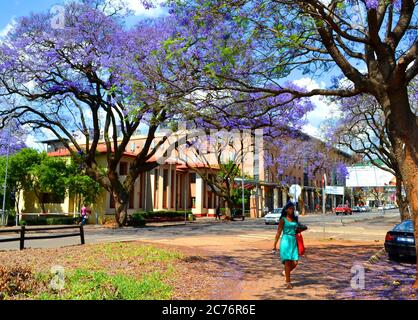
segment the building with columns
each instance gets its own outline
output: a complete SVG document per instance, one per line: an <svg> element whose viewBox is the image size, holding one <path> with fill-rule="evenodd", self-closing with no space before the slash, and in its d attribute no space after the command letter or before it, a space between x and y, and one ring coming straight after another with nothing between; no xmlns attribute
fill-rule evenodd
<svg viewBox="0 0 418 320"><path fill-rule="evenodd" d="M189 210L196 216L214 216L217 204L223 205L221 199L215 194L198 173L208 168L208 163L212 170L216 169L216 163L214 159L204 162L190 154L188 166L177 156L172 156L166 159L155 168L147 172L140 174L130 195L128 214L144 211L172 211ZM304 171L303 165L295 164L287 168L283 168L283 175L290 181L289 185L281 185L264 160L264 151L266 146L262 145L258 151L251 150L243 159L240 168L244 175L252 178L244 178L244 188L252 190L247 209L251 217L262 217L266 210L282 207L290 198L287 187L291 184L298 184L303 188L302 195L303 208L307 211L314 211L317 204L322 203L320 194L322 172L318 172L314 179L309 179ZM146 136L138 135L131 139L117 168L120 179L124 179L129 171L129 167L142 148ZM115 206L113 198L109 192L103 191L92 208L91 223L95 220L97 215L99 222L114 218ZM56 213L73 213L78 211L77 199L67 197L60 203L46 203L47 212ZM32 195L25 193L20 204L20 211L33 213L40 212L40 207ZM57 147L54 140L54 148L47 148L49 156L62 157L68 157L69 153L66 149ZM105 167L106 162L106 150L104 145L99 145L98 149L97 162ZM349 159L348 155L341 153L341 157ZM252 139L247 145L255 145ZM241 186L242 179L236 183ZM157 135L156 141L162 137Z"/></svg>

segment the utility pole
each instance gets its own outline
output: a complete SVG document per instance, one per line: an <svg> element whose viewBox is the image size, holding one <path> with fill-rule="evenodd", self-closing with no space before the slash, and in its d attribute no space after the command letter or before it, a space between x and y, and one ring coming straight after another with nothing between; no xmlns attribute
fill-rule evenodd
<svg viewBox="0 0 418 320"><path fill-rule="evenodd" d="M3 190L3 194L2 213L2 222L1 220L3 227L6 223L5 216L6 196L7 187L8 169L9 160L10 148L10 136L11 130L9 127L9 140L7 145L6 158L6 163L5 174Z"/></svg>
<svg viewBox="0 0 418 320"><path fill-rule="evenodd" d="M326 173L324 173L323 178L323 212L323 236L325 239L325 224L326 206L326 192L327 178Z"/></svg>
<svg viewBox="0 0 418 320"><path fill-rule="evenodd" d="M244 179L244 152L243 147L244 149L244 142L243 140L244 138L242 134L241 139L241 169L242 181L241 185L242 189L242 216L245 217L245 196Z"/></svg>

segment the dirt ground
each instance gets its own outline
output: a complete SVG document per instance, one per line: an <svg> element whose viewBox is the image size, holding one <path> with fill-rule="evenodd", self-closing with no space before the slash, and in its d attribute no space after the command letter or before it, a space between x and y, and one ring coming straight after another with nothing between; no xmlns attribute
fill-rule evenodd
<svg viewBox="0 0 418 320"><path fill-rule="evenodd" d="M321 240L305 239L306 251L292 277L294 288L290 290L284 289L284 278L281 274L283 267L277 254L272 254L272 241L268 239L200 236L192 238L179 237L174 239L130 242L135 245L149 244L182 252L185 258L177 265L179 273L175 283L175 299L197 299L244 300L248 299L263 300L289 299L293 300L306 299L416 299L416 293L410 288L414 280L415 264L408 262L390 263L383 254L373 263L369 262L370 258L382 249L382 245L374 242L361 242L334 240ZM80 247L76 246L58 249L30 249L22 252L16 251L0 252L0 264L23 264L35 267L42 265L59 264L73 256L87 254L89 246ZM365 290L355 290L350 286L353 276L352 267L358 264L365 268ZM134 268L131 272L141 272Z"/></svg>
<svg viewBox="0 0 418 320"><path fill-rule="evenodd" d="M410 288L414 281L415 264L408 262L390 262L382 251L382 245L374 242L362 242L331 240L319 240L305 239L306 253L301 259L298 267L292 275L293 290L284 289L285 280L281 273L283 268L278 255L271 252L272 240L241 240L235 241L230 238L219 238L214 242L212 237L201 237L190 244L190 239L170 239L170 245L181 249L187 246L189 254L197 254L219 266L213 280L218 284L206 296L210 298L225 300L237 299L242 300L250 299L261 300L289 299L293 300L308 299L340 299L344 300L359 299L416 299L416 292ZM364 289L353 289L351 284L356 271L351 268L359 265L364 267ZM369 262L370 258L380 252L377 262Z"/></svg>

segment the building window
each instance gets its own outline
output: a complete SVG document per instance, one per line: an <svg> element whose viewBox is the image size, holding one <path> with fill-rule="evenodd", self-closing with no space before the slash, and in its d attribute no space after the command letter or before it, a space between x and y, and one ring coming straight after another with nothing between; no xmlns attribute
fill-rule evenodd
<svg viewBox="0 0 418 320"><path fill-rule="evenodd" d="M42 201L42 203L47 204L51 203L56 204L60 204L64 203L65 197L63 196L58 195L54 193L43 193L41 197Z"/></svg>
<svg viewBox="0 0 418 320"><path fill-rule="evenodd" d="M134 209L134 189L132 189L129 196L129 209Z"/></svg>
<svg viewBox="0 0 418 320"><path fill-rule="evenodd" d="M208 208L214 208L213 203L213 193L210 191L208 191Z"/></svg>
<svg viewBox="0 0 418 320"><path fill-rule="evenodd" d="M119 175L122 176L126 176L128 172L128 163L126 162L120 162L119 169Z"/></svg>
<svg viewBox="0 0 418 320"><path fill-rule="evenodd" d="M142 190L144 189L144 185L145 173L141 173L140 176L140 182L138 196L138 208L142 208L143 207L142 200Z"/></svg>
<svg viewBox="0 0 418 320"><path fill-rule="evenodd" d="M158 198L158 187L159 183L158 174L158 169L155 169L154 172L154 208L157 208L158 201L157 196Z"/></svg>
<svg viewBox="0 0 418 320"><path fill-rule="evenodd" d="M190 183L196 183L196 173L190 173Z"/></svg>

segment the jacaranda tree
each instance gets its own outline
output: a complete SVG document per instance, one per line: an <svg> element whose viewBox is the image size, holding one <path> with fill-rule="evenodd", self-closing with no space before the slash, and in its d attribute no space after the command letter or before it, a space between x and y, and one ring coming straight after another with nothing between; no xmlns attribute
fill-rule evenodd
<svg viewBox="0 0 418 320"><path fill-rule="evenodd" d="M0 76L2 104L0 113L4 122L15 118L19 124L52 133L62 142L69 154L91 178L95 180L113 196L116 206L116 221L122 226L126 218L130 192L139 174L158 166L153 156L165 139L152 145L158 127L167 119L178 113L176 99L184 93L175 92L153 77L154 73L169 72L164 64L165 55L160 54L161 43L172 33L170 21L143 21L133 28L124 28L120 18L116 13L108 14L96 6L101 1L68 2L65 6L65 24L60 27L52 27L53 13L37 13L18 19L16 25L0 45ZM117 169L131 138L139 128L144 129L147 136L134 160L124 181L120 181ZM102 168L97 160L97 154L104 151L107 163Z"/></svg>
<svg viewBox="0 0 418 320"><path fill-rule="evenodd" d="M314 0L293 1L287 0L203 0L187 1L177 0L169 2L170 10L185 27L186 36L179 37L174 47L192 52L195 58L188 63L192 68L198 65L197 61L203 61L195 71L207 74L208 86L215 90L232 90L238 92L262 93L267 96L289 93L296 97L317 95L347 97L363 94L371 94L382 107L385 119L385 127L400 169L414 218L416 243L418 248L418 125L417 115L412 111L407 85L418 75L417 0L332 0L328 1ZM333 72L337 79L346 78L349 85L342 87L330 87L301 92L288 87L282 80L284 75L290 75L295 68L314 77ZM414 286L418 287L418 279Z"/></svg>

